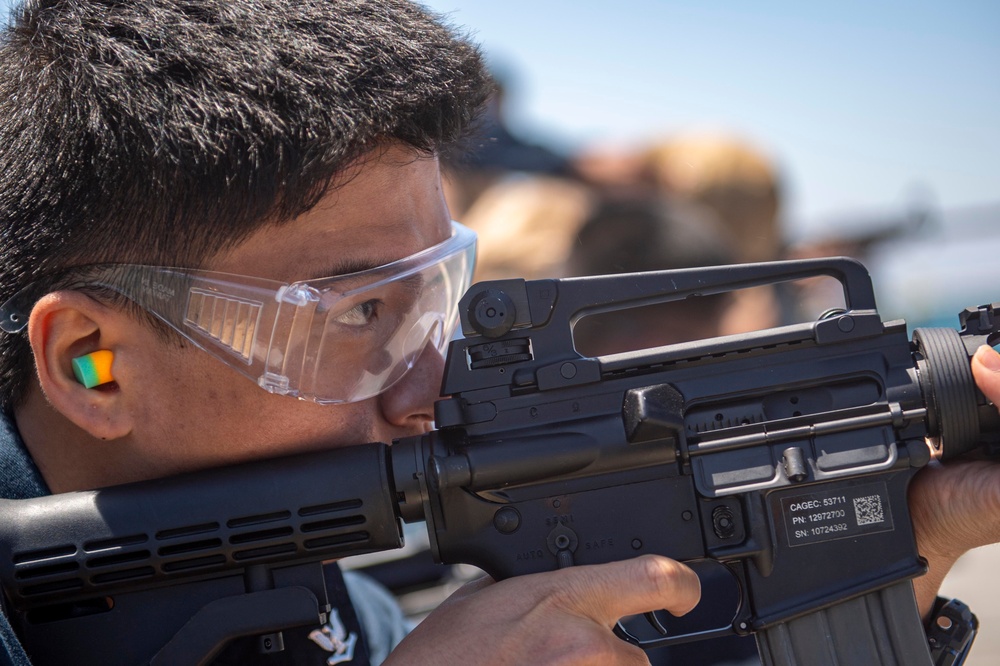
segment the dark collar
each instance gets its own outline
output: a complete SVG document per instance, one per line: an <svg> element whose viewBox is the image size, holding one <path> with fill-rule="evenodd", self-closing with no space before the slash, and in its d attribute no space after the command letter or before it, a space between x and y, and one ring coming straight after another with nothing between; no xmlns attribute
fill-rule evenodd
<svg viewBox="0 0 1000 666"><path fill-rule="evenodd" d="M0 413L0 498L21 499L51 494L36 466L27 451L12 417Z"/></svg>

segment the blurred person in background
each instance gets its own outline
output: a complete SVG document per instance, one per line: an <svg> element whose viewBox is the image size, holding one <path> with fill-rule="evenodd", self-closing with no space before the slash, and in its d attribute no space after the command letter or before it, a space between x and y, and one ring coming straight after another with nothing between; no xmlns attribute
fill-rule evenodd
<svg viewBox="0 0 1000 666"><path fill-rule="evenodd" d="M686 268L732 263L736 257L715 213L697 204L674 200L659 193L631 188L597 188L574 180L544 176L525 176L505 179L484 192L465 216L465 223L478 233L481 252L475 275L476 281L513 278L538 279ZM592 356L713 337L722 333L720 323L732 301L727 294L628 310L628 318L617 314L589 316L579 322L575 335L579 351Z"/></svg>
<svg viewBox="0 0 1000 666"><path fill-rule="evenodd" d="M699 267L733 263L734 254L717 218L710 210L693 204L671 200L655 193L605 194L595 202L572 243L563 273L568 276L599 275ZM717 294L586 317L577 323L574 336L579 351L587 355L600 355L647 348L713 337L721 334L720 323L731 302L730 294Z"/></svg>
<svg viewBox="0 0 1000 666"><path fill-rule="evenodd" d="M704 207L714 213L733 251L734 263L770 261L783 257L783 238L780 224L781 180L777 167L763 151L744 138L721 132L687 132L648 142L629 149L595 148L581 153L575 161L575 168L586 180L613 186L643 188ZM769 286L734 292L734 299L720 323L720 333L727 334L759 330L781 324L782 316L775 290Z"/></svg>
<svg viewBox="0 0 1000 666"><path fill-rule="evenodd" d="M476 281L512 278L536 279L564 277L566 263L578 233L594 205L596 194L595 189L572 179L540 175L515 175L499 181L482 193L463 218L464 223L478 233L480 251L474 277Z"/></svg>
<svg viewBox="0 0 1000 666"><path fill-rule="evenodd" d="M761 150L743 138L722 134L684 133L651 145L641 156L640 180L676 197L702 205L715 212L727 235L733 239L736 258L738 263L768 261L779 258L782 252L782 236L778 218L780 210L780 185L776 168Z"/></svg>

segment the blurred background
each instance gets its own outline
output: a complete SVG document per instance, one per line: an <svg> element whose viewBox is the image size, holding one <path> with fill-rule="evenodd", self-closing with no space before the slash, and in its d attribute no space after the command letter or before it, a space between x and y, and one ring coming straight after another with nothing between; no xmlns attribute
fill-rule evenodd
<svg viewBox="0 0 1000 666"><path fill-rule="evenodd" d="M840 254L856 256L870 267L883 319L905 318L911 326L955 326L961 308L1000 299L1000 43L1000 4L989 0L808 3L645 0L505 0L424 0L424 4L466 29L482 44L499 84L490 115L465 149L447 158L447 195L455 217L478 230L482 240L479 278L558 276ZM823 289L811 286L799 291L756 290L704 304L702 312L642 313L653 325L620 330L609 320L588 333L595 353L770 326L811 312L801 308ZM975 551L960 561L943 592L964 599L979 616L984 626L968 663L972 666L1000 663L1000 546ZM419 527L410 540L414 559L404 571L386 561L381 577L401 592L415 618L439 601L442 590L419 583L439 576L420 547ZM660 340L626 340L627 334L643 328L661 331ZM448 584L475 573L458 570ZM11 0L0 0L0 14L6 16Z"/></svg>
<svg viewBox="0 0 1000 666"><path fill-rule="evenodd" d="M724 133L748 142L772 164L780 184L779 224L788 245L845 239L863 244L885 316L904 316L915 325L953 319L956 309L998 296L992 286L1000 271L989 259L1000 244L1000 102L1000 4L986 0L863 3L721 2L674 2L667 0L477 2L473 0L433 0L423 3L469 29L482 44L504 88L502 121L517 139L571 158L596 152L619 155L685 134Z"/></svg>

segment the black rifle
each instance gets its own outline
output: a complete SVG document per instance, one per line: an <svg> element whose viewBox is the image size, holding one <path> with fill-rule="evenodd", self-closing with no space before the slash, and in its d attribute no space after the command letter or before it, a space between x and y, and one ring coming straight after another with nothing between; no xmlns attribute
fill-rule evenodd
<svg viewBox="0 0 1000 666"><path fill-rule="evenodd" d="M828 259L558 280L507 280L475 284L459 303L465 337L451 343L434 432L422 436L254 463L107 489L0 503L0 573L7 612L27 649L38 664L205 664L228 639L263 634L262 649L277 649L282 629L319 623L328 611L321 561L402 546L401 523L425 520L436 560L474 564L497 578L659 553L685 562L718 562L737 580L741 598L719 627L677 633L657 614L649 614L649 632L617 631L643 648L734 633L756 635L764 664L931 664L909 579L926 571L917 552L906 499L909 480L934 457L949 459L998 442L997 411L974 386L968 363L977 346L994 342L1000 328L993 305L961 312L962 329L917 329L910 341L903 321L881 322L867 270L852 259ZM572 328L579 316L821 275L834 276L843 286L847 307L810 323L596 358L583 357L574 350Z"/></svg>

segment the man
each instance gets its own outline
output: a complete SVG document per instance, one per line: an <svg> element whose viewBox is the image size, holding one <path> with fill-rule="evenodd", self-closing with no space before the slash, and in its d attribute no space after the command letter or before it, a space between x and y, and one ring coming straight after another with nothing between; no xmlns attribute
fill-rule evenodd
<svg viewBox="0 0 1000 666"><path fill-rule="evenodd" d="M476 50L417 7L399 0L248 3L222 0L102 2L52 0L30 3L17 11L0 44L0 266L5 316L0 379L5 414L5 494L12 497L97 487L252 459L421 433L429 427L440 371L440 345L463 279L439 280L468 274L471 241L461 227L450 225L441 194L437 155L466 128L486 94L487 82ZM609 629L618 617L660 608L681 614L698 602L698 582L688 568L664 558L649 558L468 586L428 618L389 656L390 663L644 663L641 652L614 637ZM101 351L111 352L110 380L92 386L77 379L73 365ZM929 519L925 531L938 545L952 538L946 515ZM287 334L287 346L261 342L253 335L262 321ZM0 629L9 662L27 663L8 625ZM314 322L303 329L276 309L277 302ZM178 285L200 295L199 309L178 298ZM371 624L365 627L373 651L388 649ZM233 310L213 310L204 299L223 299ZM987 394L1000 398L1000 381L991 376ZM295 356L315 341L322 343L314 356ZM962 543L984 539L977 530Z"/></svg>
<svg viewBox="0 0 1000 666"><path fill-rule="evenodd" d="M104 486L256 458L418 434L428 429L440 380L440 347L450 334L419 321L402 329L393 320L421 310L448 316L471 272L469 236L451 228L441 192L437 154L461 135L488 94L488 81L477 51L411 3L382 1L245 3L199 0L191 2L37 2L18 9L0 47L3 294L13 319L30 316L25 329L3 336L2 400L8 417L8 497ZM463 662L463 650L496 649L498 637L517 647L510 655L586 652L593 661L636 650L613 638L606 628L616 615L664 607L683 612L697 601L697 583L686 569L661 558L560 575L545 586L518 583L486 590L452 606L484 606L437 633L467 628L444 648L433 634L392 656L402 664L439 663L449 649ZM299 400L263 390L237 370L295 351L241 346L251 335L252 319L204 324L208 332L229 330L228 352L223 339L186 339L149 315L151 307L167 318L177 313L170 284L213 276L159 272L164 265L226 273L223 291L239 302L244 289L269 290L274 303L279 283L351 274L381 266L388 283L365 300L328 314L324 332L338 343L313 375L339 379L330 385L288 372ZM101 349L113 353L112 381L89 389L74 377L73 362ZM371 280L371 273L309 285L334 302L348 282ZM462 278L440 293L419 283L437 267ZM436 259L427 269L405 259L430 249ZM556 627L568 624L570 645L551 644ZM524 616L543 600L551 620ZM14 661L25 659L7 631L7 648ZM231 363L217 363L193 343L212 349ZM514 620L527 624L527 631L509 631Z"/></svg>

